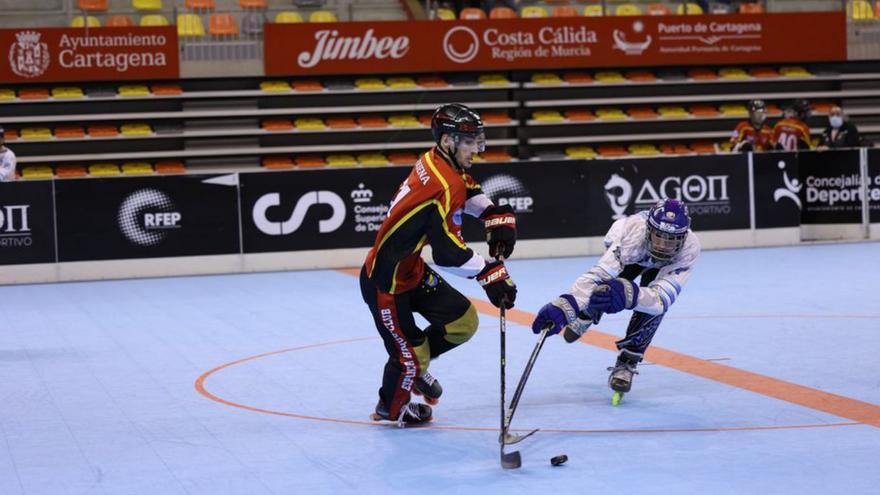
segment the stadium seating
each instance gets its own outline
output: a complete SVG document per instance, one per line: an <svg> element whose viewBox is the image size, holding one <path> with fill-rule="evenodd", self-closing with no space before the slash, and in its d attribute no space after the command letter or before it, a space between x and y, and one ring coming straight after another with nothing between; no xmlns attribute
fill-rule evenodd
<svg viewBox="0 0 880 495"><path fill-rule="evenodd" d="M113 14L115 15L108 16L105 23L107 27L129 27L135 25L134 21L129 15L121 14Z"/></svg>
<svg viewBox="0 0 880 495"><path fill-rule="evenodd" d="M108 0L77 0L77 6L80 10L88 12L106 12L108 9Z"/></svg>
<svg viewBox="0 0 880 495"><path fill-rule="evenodd" d="M196 38L205 36L205 30L201 19L202 18L195 14L177 14L177 26L178 36Z"/></svg>
<svg viewBox="0 0 880 495"><path fill-rule="evenodd" d="M676 8L676 14L681 15L695 15L704 13L702 7L698 4L689 2L685 5L679 4Z"/></svg>
<svg viewBox="0 0 880 495"><path fill-rule="evenodd" d="M290 11L283 11L277 13L274 19L274 22L279 23L300 23L304 22L303 17L298 12Z"/></svg>
<svg viewBox="0 0 880 495"><path fill-rule="evenodd" d="M70 23L70 27L74 27L75 28L87 26L90 27L100 27L101 23L97 17L89 15L90 16L77 16L73 17Z"/></svg>
<svg viewBox="0 0 880 495"><path fill-rule="evenodd" d="M216 14L211 14L209 21L209 33L214 36L239 36L239 28L235 18L232 14L226 13L218 13Z"/></svg>
<svg viewBox="0 0 880 495"><path fill-rule="evenodd" d="M324 22L337 22L338 20L336 15L334 12L325 10L321 10L313 12L309 15L309 23Z"/></svg>
<svg viewBox="0 0 880 495"><path fill-rule="evenodd" d="M494 7L490 12L489 17L492 19L503 19L518 18L516 11L508 7Z"/></svg>
<svg viewBox="0 0 880 495"><path fill-rule="evenodd" d="M132 6L135 10L142 11L158 11L163 9L162 0L132 0Z"/></svg>
<svg viewBox="0 0 880 495"><path fill-rule="evenodd" d="M642 15L642 11L640 7L636 5L627 3L627 4L618 5L615 9L615 16L637 16Z"/></svg>
<svg viewBox="0 0 880 495"><path fill-rule="evenodd" d="M599 17L604 15L602 5L589 5L585 6L583 15L590 17Z"/></svg>
<svg viewBox="0 0 880 495"><path fill-rule="evenodd" d="M538 6L527 6L522 8L520 12L520 16L524 18L544 18L549 16L548 12L544 7Z"/></svg>
<svg viewBox="0 0 880 495"><path fill-rule="evenodd" d="M479 8L469 7L461 10L459 15L459 19L464 20L477 20L484 19L487 17L485 12Z"/></svg>
<svg viewBox="0 0 880 495"><path fill-rule="evenodd" d="M159 14L150 14L141 16L139 23L140 26L150 27L151 26L168 26L169 22L167 18L163 15Z"/></svg>

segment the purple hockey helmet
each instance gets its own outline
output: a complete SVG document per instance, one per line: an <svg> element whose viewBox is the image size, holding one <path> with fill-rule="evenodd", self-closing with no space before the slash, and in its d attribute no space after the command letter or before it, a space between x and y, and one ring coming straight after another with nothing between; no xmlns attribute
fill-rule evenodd
<svg viewBox="0 0 880 495"><path fill-rule="evenodd" d="M649 210L648 215L646 234L650 254L656 261L669 261L678 254L684 245L690 226L690 219L687 206L681 201L674 199L663 199Z"/></svg>

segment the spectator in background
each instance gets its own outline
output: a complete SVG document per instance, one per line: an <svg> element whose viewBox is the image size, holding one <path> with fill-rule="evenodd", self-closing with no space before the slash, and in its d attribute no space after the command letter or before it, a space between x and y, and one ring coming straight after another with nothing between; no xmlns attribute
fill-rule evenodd
<svg viewBox="0 0 880 495"><path fill-rule="evenodd" d="M14 153L5 146L5 136L4 129L0 126L0 182L12 181L16 179L16 157Z"/></svg>
<svg viewBox="0 0 880 495"><path fill-rule="evenodd" d="M861 145L861 141L858 130L855 125L849 122L841 107L834 105L829 112L829 126L821 133L818 149L822 150L832 148L842 148L857 147Z"/></svg>
<svg viewBox="0 0 880 495"><path fill-rule="evenodd" d="M804 99L799 99L794 101L791 105L785 108L783 118L774 125L772 140L775 149L787 151L808 150L813 148L809 127L806 122L810 115L811 109L809 102Z"/></svg>
<svg viewBox="0 0 880 495"><path fill-rule="evenodd" d="M749 119L738 123L730 140L732 151L736 152L765 151L772 149L771 143L773 132L771 128L765 124L767 113L767 107L763 100L751 100L748 105Z"/></svg>

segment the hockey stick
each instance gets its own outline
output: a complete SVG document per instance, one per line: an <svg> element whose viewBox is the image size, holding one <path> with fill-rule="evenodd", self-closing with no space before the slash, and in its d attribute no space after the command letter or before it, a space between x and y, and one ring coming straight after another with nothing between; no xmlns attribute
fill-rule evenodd
<svg viewBox="0 0 880 495"><path fill-rule="evenodd" d="M506 325L505 310L502 304L500 311L501 345L501 434L499 440L501 447L501 464L504 469L513 469L521 467L521 456L519 451L504 453L504 446L517 443L531 436L539 430L535 429L524 435L513 435L509 433L509 428L525 386L534 365L550 329L551 325L545 326L542 331L529 359L512 398L510 408L505 412L505 353Z"/></svg>

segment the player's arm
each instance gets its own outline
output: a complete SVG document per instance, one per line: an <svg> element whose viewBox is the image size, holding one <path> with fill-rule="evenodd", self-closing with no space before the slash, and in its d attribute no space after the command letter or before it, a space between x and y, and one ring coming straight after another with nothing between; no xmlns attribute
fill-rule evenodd
<svg viewBox="0 0 880 495"><path fill-rule="evenodd" d="M691 238L677 261L660 269L657 277L646 287L641 287L638 292L637 302L634 311L657 315L665 313L678 298L690 277L700 252L700 246L697 238L691 234Z"/></svg>
<svg viewBox="0 0 880 495"><path fill-rule="evenodd" d="M466 245L461 237L457 228L453 226L452 214L445 211L440 201L434 201L429 207L427 237L432 249L433 258L436 264L446 271L462 277L475 277L486 265L484 258Z"/></svg>

